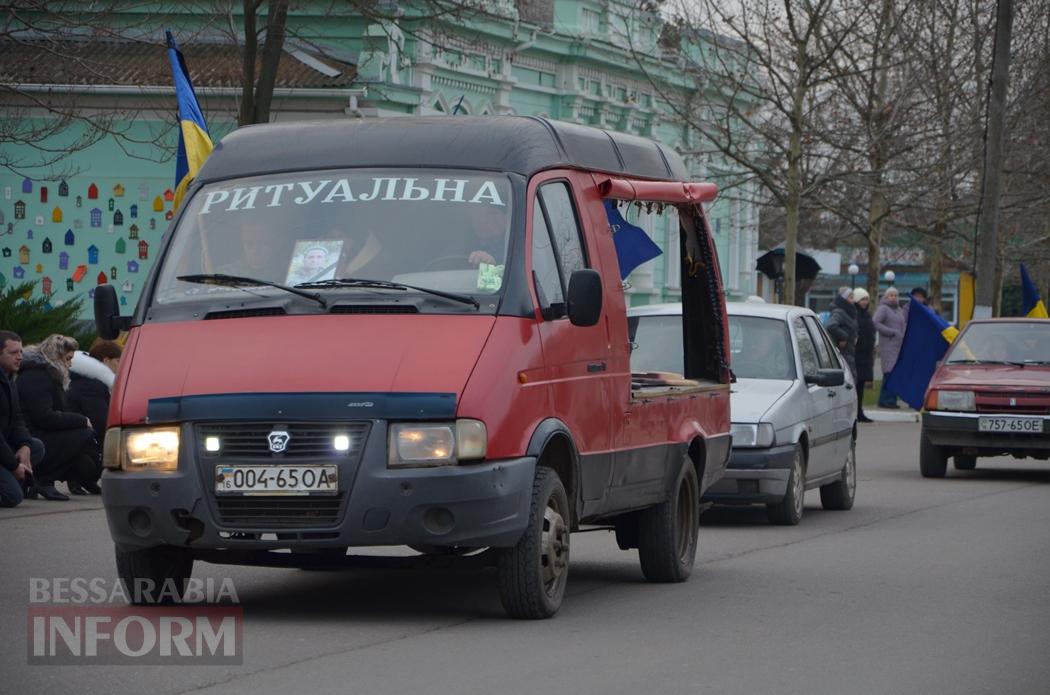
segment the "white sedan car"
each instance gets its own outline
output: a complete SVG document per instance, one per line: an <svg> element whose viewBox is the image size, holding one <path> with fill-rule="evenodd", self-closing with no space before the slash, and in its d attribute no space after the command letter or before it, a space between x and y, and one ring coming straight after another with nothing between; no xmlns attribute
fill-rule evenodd
<svg viewBox="0 0 1050 695"><path fill-rule="evenodd" d="M813 311L801 307L756 303L728 303L731 365L736 378L731 397L733 447L725 477L708 490L702 501L736 505L764 504L772 524L797 525L803 515L805 490L819 488L824 509L847 510L853 506L856 487L855 441L856 437L857 394L849 369ZM632 372L682 372L681 304L660 304L629 309L629 323L632 346Z"/></svg>

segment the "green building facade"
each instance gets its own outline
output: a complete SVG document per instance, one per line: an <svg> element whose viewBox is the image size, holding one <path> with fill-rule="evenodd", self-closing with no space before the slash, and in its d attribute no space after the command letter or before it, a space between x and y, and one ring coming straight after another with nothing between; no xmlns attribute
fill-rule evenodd
<svg viewBox="0 0 1050 695"><path fill-rule="evenodd" d="M55 51L32 54L32 41L0 46L0 117L8 134L45 126L58 110L87 115L32 145L8 136L0 148L0 274L0 283L37 280L36 293L47 291L53 303L90 295L98 281L113 283L129 311L134 304L171 216L171 192L174 187L174 98L162 31L170 25L180 42L214 140L236 126L240 49L202 19L159 4L151 14L138 5L124 15L105 18L130 36L126 46L77 36L64 37L74 61L48 61ZM659 40L664 25L658 15L616 0L487 2L488 14L419 21L408 4L401 13L393 2L381 5L400 19L369 22L359 16L333 14L331 3L293 3L271 116L274 121L326 118L394 118L409 114L540 115L658 139L681 151L696 179L732 184L706 176L717 164L696 155L698 135L682 125L669 103L687 97L696 84ZM757 208L725 194L708 207L729 298L740 298L754 292L758 228ZM633 208L627 218L645 228L666 253L636 270L627 280L632 305L679 299L678 245L669 241L678 228L671 214ZM69 153L40 167L46 150ZM110 134L93 137L92 128L102 123ZM718 99L713 85L701 98ZM41 109L41 98L61 108ZM83 139L97 140L84 148Z"/></svg>

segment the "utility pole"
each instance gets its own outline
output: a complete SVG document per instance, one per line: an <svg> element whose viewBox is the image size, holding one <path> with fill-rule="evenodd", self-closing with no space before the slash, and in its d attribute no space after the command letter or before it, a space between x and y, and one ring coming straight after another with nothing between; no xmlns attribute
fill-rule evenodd
<svg viewBox="0 0 1050 695"><path fill-rule="evenodd" d="M987 133L983 174L983 187L978 225L979 245L976 260L976 295L974 319L992 317L997 290L996 269L998 254L998 231L1003 151L1005 147L1005 116L1013 14L1012 9L1012 0L998 0L991 87L988 109Z"/></svg>

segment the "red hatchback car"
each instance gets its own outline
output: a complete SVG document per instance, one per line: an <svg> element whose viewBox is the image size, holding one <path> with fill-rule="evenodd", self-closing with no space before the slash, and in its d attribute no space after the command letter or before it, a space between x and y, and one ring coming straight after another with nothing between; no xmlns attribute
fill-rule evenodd
<svg viewBox="0 0 1050 695"><path fill-rule="evenodd" d="M922 417L920 468L923 477L944 477L949 456L958 470L974 470L977 457L1011 455L1017 458L1031 457L1043 460L1050 458L1050 320L1013 318L973 321L959 335L931 380Z"/></svg>

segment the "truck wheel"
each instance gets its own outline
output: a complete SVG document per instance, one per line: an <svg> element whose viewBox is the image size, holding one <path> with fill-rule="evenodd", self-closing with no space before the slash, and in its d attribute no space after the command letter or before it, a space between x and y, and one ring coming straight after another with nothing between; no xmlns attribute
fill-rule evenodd
<svg viewBox="0 0 1050 695"><path fill-rule="evenodd" d="M922 477L929 478L943 478L946 473L948 456L943 447L936 446L929 441L924 431L921 436L920 451L920 470Z"/></svg>
<svg viewBox="0 0 1050 695"><path fill-rule="evenodd" d="M847 460L843 469L841 479L832 483L820 486L820 494L822 505L825 510L848 510L852 508L854 503L856 487L856 459L855 450L856 442L853 438L847 457Z"/></svg>
<svg viewBox="0 0 1050 695"><path fill-rule="evenodd" d="M691 461L686 459L666 501L638 513L637 544L642 572L649 582L682 582L688 578L694 565L698 542L699 520L699 485L695 469Z"/></svg>
<svg viewBox="0 0 1050 695"><path fill-rule="evenodd" d="M767 505L767 517L772 524L781 525L797 525L802 518L804 507L805 483L805 457L801 444L795 444L792 466L787 484L787 491L784 497L779 503Z"/></svg>
<svg viewBox="0 0 1050 695"><path fill-rule="evenodd" d="M192 573L193 561L192 555L188 550L172 546L159 546L150 548L132 551L115 550L117 570L130 602L134 605L166 604L180 602Z"/></svg>
<svg viewBox="0 0 1050 695"><path fill-rule="evenodd" d="M970 455L956 454L953 458L955 469L961 471L971 471L975 469L977 462L977 457Z"/></svg>
<svg viewBox="0 0 1050 695"><path fill-rule="evenodd" d="M510 617L522 619L538 619L552 617L560 607L566 586L569 563L569 548L570 518L568 500L563 484L555 471L546 467L538 467L534 482L528 524L524 533L515 546L501 550L496 564L501 602Z"/></svg>

